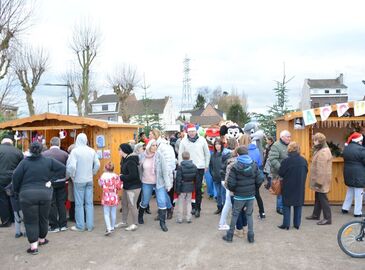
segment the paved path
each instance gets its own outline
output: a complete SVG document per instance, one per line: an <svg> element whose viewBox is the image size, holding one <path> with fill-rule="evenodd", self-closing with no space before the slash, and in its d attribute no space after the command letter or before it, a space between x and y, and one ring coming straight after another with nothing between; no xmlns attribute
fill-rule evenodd
<svg viewBox="0 0 365 270"><path fill-rule="evenodd" d="M221 238L224 233L217 230L218 216L212 214L215 209L215 203L210 200L204 199L202 215L199 219L194 219L192 224L177 224L172 220L168 222L169 232L165 233L160 230L157 222L153 220L154 215L146 215L146 224L140 226L136 232L129 232L119 229L111 236L104 237L104 224L101 206L95 206L96 227L94 231L80 233L71 231L49 234L50 243L44 247L40 247L40 254L36 256L29 255L24 251L29 247L25 238L14 239L14 228L0 228L1 249L0 264L0 269L68 269L209 269L310 269L365 269L365 260L350 258L339 249L336 239L338 228L343 224L354 217L340 214L340 206L332 207L333 215L333 224L329 226L317 226L314 222L303 219L312 212L312 206L304 207L302 225L299 231L292 228L288 231L279 230L276 226L281 224L282 217L275 213L274 198L266 190L262 189L266 210L267 220L259 220L256 205L254 210L255 244L249 244L246 239L234 239L233 243L226 243ZM154 214L156 206L154 200L151 204Z"/></svg>

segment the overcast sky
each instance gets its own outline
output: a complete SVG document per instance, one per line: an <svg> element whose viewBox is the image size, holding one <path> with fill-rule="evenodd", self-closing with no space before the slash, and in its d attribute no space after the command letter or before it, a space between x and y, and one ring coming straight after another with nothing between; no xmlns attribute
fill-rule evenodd
<svg viewBox="0 0 365 270"><path fill-rule="evenodd" d="M297 108L304 79L335 79L340 73L344 73L344 82L349 88L349 100L360 100L365 94L365 86L361 82L365 77L365 3L358 1L208 1L139 0L131 1L103 0L37 0L37 8L30 32L23 37L30 43L44 47L50 54L50 68L43 78L43 82L60 82L59 77L75 59L69 46L74 25L83 22L91 22L100 30L102 43L99 54L92 68L95 75L97 88L104 93L112 93L106 82L106 75L117 66L123 64L132 64L140 74L144 73L147 83L151 85L150 93L153 98L161 98L167 95L172 96L175 104L179 107L182 94L183 60L186 54L190 59L192 95L197 88L205 86L212 88L219 86L228 91L234 88L245 91L248 99L248 111L264 112L274 101L275 80L281 80L285 61L287 77L296 76L288 85L291 108ZM52 101L66 101L66 89L53 87L38 89L38 96L50 95ZM47 110L47 103L38 99L37 103L40 110ZM51 111L58 112L66 109L51 106ZM142 90L137 90L137 96Z"/></svg>

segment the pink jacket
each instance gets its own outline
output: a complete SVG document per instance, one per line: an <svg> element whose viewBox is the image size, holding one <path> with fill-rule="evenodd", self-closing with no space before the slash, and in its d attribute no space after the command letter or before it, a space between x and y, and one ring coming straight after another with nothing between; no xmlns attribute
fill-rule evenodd
<svg viewBox="0 0 365 270"><path fill-rule="evenodd" d="M121 189L122 185L122 183L118 175L114 173L106 172L104 172L98 181L103 190L102 201L101 199L101 204L105 206L117 206L119 202L119 197L117 191Z"/></svg>

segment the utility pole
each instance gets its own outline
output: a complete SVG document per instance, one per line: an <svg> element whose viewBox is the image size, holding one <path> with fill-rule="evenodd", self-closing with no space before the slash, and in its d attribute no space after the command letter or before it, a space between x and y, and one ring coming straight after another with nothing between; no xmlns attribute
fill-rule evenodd
<svg viewBox="0 0 365 270"><path fill-rule="evenodd" d="M183 84L182 92L181 111L182 111L186 109L190 109L192 108L191 89L191 79L189 75L190 69L190 59L186 56L183 62L184 64L184 68L183 73L184 71Z"/></svg>
<svg viewBox="0 0 365 270"><path fill-rule="evenodd" d="M63 87L67 87L67 115L69 115L69 98L72 97L72 93L71 95L70 92L71 85L69 84L52 83L46 83L43 85L48 86L54 86Z"/></svg>
<svg viewBox="0 0 365 270"><path fill-rule="evenodd" d="M63 102L62 101L56 102L49 102L48 100L47 105L48 105L47 108L47 112L49 112L49 106L51 105L62 104Z"/></svg>

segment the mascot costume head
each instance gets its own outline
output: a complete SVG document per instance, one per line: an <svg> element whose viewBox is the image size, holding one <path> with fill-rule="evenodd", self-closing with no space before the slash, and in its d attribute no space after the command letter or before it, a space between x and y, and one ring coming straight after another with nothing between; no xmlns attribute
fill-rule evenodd
<svg viewBox="0 0 365 270"><path fill-rule="evenodd" d="M241 128L235 123L229 120L222 123L221 122L220 129L220 135L226 139L233 138L237 140L238 141L242 135L243 133Z"/></svg>
<svg viewBox="0 0 365 270"><path fill-rule="evenodd" d="M216 139L220 137L220 131L219 127L210 127L205 130L206 140L208 144L209 150L213 151L214 149L214 142Z"/></svg>
<svg viewBox="0 0 365 270"><path fill-rule="evenodd" d="M249 136L250 136L251 140L251 143L255 144L257 147L259 149L262 160L263 160L263 148L262 144L265 136L263 130L259 128L259 123L257 122L249 122L244 126L243 131L243 132Z"/></svg>

